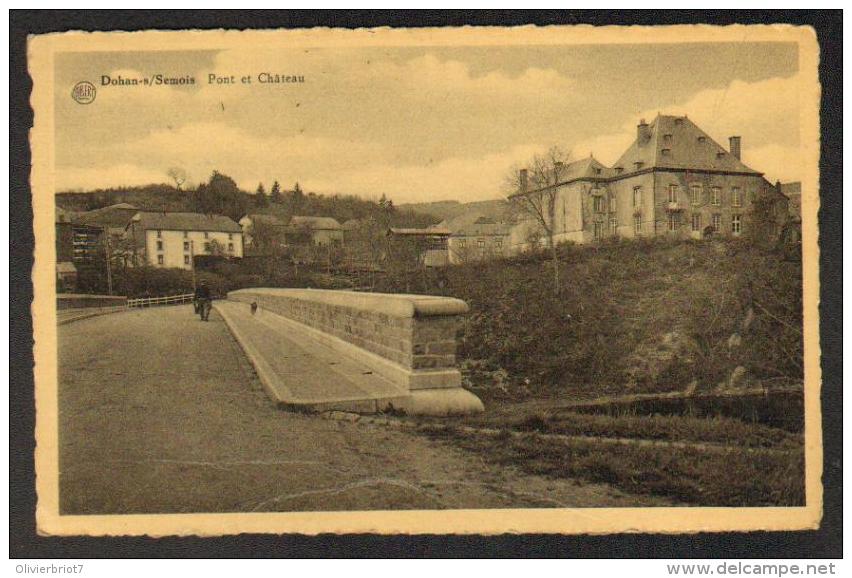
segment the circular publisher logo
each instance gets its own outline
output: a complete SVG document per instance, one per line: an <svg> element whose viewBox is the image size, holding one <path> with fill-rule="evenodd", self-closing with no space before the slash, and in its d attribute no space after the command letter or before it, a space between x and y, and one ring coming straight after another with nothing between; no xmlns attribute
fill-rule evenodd
<svg viewBox="0 0 852 578"><path fill-rule="evenodd" d="M81 81L75 85L72 91L72 98L80 104L88 104L94 101L96 96L96 89L94 85L87 81Z"/></svg>

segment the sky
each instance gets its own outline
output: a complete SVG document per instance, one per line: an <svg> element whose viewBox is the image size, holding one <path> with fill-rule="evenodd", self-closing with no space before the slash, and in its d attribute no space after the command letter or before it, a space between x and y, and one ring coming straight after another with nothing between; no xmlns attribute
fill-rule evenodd
<svg viewBox="0 0 852 578"><path fill-rule="evenodd" d="M177 166L189 174L189 185L207 180L214 169L233 177L240 187L253 192L261 181L268 190L275 179L287 190L298 181L304 190L376 198L385 193L397 203L445 200L470 201L499 198L507 171L554 144L579 159L591 155L610 166L635 138L637 121L661 114L685 114L725 147L731 134L742 136L743 161L772 181L798 180L801 176L797 45L792 43L717 43L616 45L242 49L221 51L67 53L56 56L56 191L78 190L168 182L167 170ZM102 77L149 78L155 75L196 78L192 86L102 86ZM97 85L97 96L91 104L80 105L70 97L73 86L84 79ZM305 83L259 84L258 74L304 75ZM233 85L208 84L208 74L236 77ZM251 84L240 83L241 76L251 76Z"/></svg>

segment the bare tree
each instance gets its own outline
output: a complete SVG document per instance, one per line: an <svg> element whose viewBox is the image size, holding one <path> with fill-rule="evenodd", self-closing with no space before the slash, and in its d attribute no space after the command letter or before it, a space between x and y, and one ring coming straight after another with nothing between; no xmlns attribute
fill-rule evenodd
<svg viewBox="0 0 852 578"><path fill-rule="evenodd" d="M186 181L188 176L186 171L182 168L178 167L172 167L167 170L167 174L175 183L175 185L178 190L182 190L182 186Z"/></svg>
<svg viewBox="0 0 852 578"><path fill-rule="evenodd" d="M541 232L551 253L554 278L554 292L559 293L560 287L558 254L555 241L555 209L559 193L560 169L570 161L570 155L554 145L546 153L533 156L524 168L514 167L506 176L504 186L514 209L519 213L534 221Z"/></svg>

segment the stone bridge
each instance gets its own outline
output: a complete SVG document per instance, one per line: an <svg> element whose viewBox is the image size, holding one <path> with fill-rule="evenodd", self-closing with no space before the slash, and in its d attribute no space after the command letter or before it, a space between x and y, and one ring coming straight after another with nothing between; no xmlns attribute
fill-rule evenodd
<svg viewBox="0 0 852 578"><path fill-rule="evenodd" d="M430 406L449 411L462 398L466 408L479 409L478 400L457 387L446 344L430 348L424 337L435 334L441 344L463 303L400 297L381 303L379 298L361 297L363 308L339 309L332 301L287 298L261 290L267 300L252 318L246 292L218 303L208 323L201 322L190 304L127 310L62 324L58 330L60 512L66 514L422 509L640 505L646 502L605 485L528 475L506 464L485 460L444 440L435 439L391 426L401 420L341 414L344 420L320 419L337 415L333 412L314 415L281 411L269 399L270 392L295 405L349 404L356 409L370 411L388 402L416 410L428 405L419 396L455 399ZM363 340L370 327L366 321L377 308L388 324L373 320L373 345L352 343L328 330L327 334L359 349L343 355L344 346L328 338L311 338L309 329L333 318L346 333ZM255 370L227 325L224 316L240 326L259 354L270 355L266 369ZM399 353L411 342L410 356L392 362L397 371L377 371L393 367L382 354L397 350L387 338L388 352L376 347L392 320L399 325ZM266 377L283 390L276 392L257 378L268 369L275 372ZM455 315L438 314L449 303ZM359 317L360 327L342 320ZM387 425L365 423L369 418Z"/></svg>
<svg viewBox="0 0 852 578"><path fill-rule="evenodd" d="M339 410L366 413L391 410L411 414L446 415L475 413L483 410L481 400L461 387L461 376L456 364L456 334L461 318L468 310L466 302L448 297L367 293L304 289L261 289L231 291L226 301L216 301L215 306L254 366L270 397L282 406L320 411Z"/></svg>

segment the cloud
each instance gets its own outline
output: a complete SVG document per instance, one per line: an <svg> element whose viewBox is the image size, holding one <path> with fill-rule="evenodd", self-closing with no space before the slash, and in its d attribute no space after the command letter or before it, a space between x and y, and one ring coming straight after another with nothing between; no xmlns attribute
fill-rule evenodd
<svg viewBox="0 0 852 578"><path fill-rule="evenodd" d="M611 166L635 139L636 125L641 117L649 121L659 114L686 115L720 144L727 147L728 136L741 135L743 160L748 166L765 173L770 179L797 180L801 178L802 170L799 146L799 102L798 87L800 80L796 77L784 78L774 78L752 83L734 80L726 88L700 91L684 102L672 104L655 109L645 109L624 123L619 131L598 136L583 141L573 148L576 157L582 157L592 152L602 162Z"/></svg>
<svg viewBox="0 0 852 578"><path fill-rule="evenodd" d="M131 164L118 164L99 167L73 167L65 168L57 174L57 191L91 190L105 188L127 186L135 186L169 182L169 180L164 171L153 170Z"/></svg>

